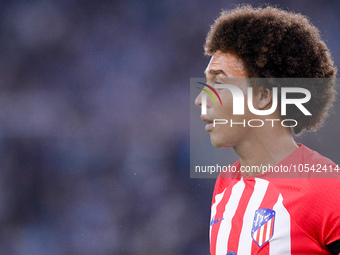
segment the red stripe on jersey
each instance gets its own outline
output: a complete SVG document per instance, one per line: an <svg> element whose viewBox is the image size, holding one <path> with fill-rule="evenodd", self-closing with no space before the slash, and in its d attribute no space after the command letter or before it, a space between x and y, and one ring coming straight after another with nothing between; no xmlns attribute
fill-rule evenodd
<svg viewBox="0 0 340 255"><path fill-rule="evenodd" d="M226 190L221 201L220 202L217 206L216 212L216 216L212 215L213 218L214 216L213 220L221 219L223 218L223 214L225 210L225 207L228 202L229 201L232 190L232 187L240 180L236 180L238 181L233 182ZM216 251L216 243L217 237L219 230L221 222L222 221L219 221L212 226L211 233L211 240L216 240L212 242L211 241L210 250L211 255L215 255ZM218 194L214 194L214 202L215 200L215 196ZM224 179L220 180L223 181L223 180Z"/></svg>
<svg viewBox="0 0 340 255"><path fill-rule="evenodd" d="M229 238L228 243L228 251L237 251L238 249L238 245L241 232L243 224L243 217L250 199L253 193L255 184L255 180L253 179L246 182L245 183L245 187L242 195L240 201L239 205L232 220L231 225L231 229Z"/></svg>

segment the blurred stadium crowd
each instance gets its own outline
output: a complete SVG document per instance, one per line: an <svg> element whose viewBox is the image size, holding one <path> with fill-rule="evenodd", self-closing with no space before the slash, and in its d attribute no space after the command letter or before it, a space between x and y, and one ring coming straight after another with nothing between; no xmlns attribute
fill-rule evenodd
<svg viewBox="0 0 340 255"><path fill-rule="evenodd" d="M210 202L214 180L193 180L189 178L189 78L201 77L208 59L203 56L203 45L209 26L222 8L232 8L237 1L179 1L136 1L94 1L84 0L10 1L0 1L0 51L0 245L0 254L9 255L70 255L117 254L121 255L140 254L208 254L208 235ZM338 30L340 5L335 1L318 3L305 0L275 2L316 18L316 24L324 34L336 62L340 60L339 33L332 32ZM259 1L246 2L255 4L264 3Z"/></svg>

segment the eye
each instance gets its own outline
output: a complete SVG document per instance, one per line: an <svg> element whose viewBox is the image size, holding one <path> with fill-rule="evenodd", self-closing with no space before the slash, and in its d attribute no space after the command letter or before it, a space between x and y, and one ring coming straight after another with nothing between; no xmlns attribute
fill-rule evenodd
<svg viewBox="0 0 340 255"><path fill-rule="evenodd" d="M216 79L214 79L215 84L225 84L224 80L221 78L216 77Z"/></svg>
<svg viewBox="0 0 340 255"><path fill-rule="evenodd" d="M223 82L215 81L215 85L220 84L225 84ZM225 89L223 88L216 88L217 91L222 91Z"/></svg>

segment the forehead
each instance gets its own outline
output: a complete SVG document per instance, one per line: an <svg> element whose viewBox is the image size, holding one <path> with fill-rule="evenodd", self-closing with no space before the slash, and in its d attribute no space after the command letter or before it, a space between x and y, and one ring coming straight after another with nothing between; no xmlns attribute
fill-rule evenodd
<svg viewBox="0 0 340 255"><path fill-rule="evenodd" d="M208 74L213 72L211 71L221 70L229 77L237 78L238 77L246 77L243 64L241 60L235 54L229 53L230 52L226 53L220 51L216 51L213 56L212 56L208 65L205 71L206 75L210 75Z"/></svg>

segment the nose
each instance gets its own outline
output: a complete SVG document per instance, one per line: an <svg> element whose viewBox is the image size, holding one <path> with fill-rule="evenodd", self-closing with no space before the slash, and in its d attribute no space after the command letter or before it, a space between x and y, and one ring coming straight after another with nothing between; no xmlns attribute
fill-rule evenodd
<svg viewBox="0 0 340 255"><path fill-rule="evenodd" d="M195 100L195 104L196 106L201 107L202 102L201 99L203 91L201 91L198 96L197 96Z"/></svg>

